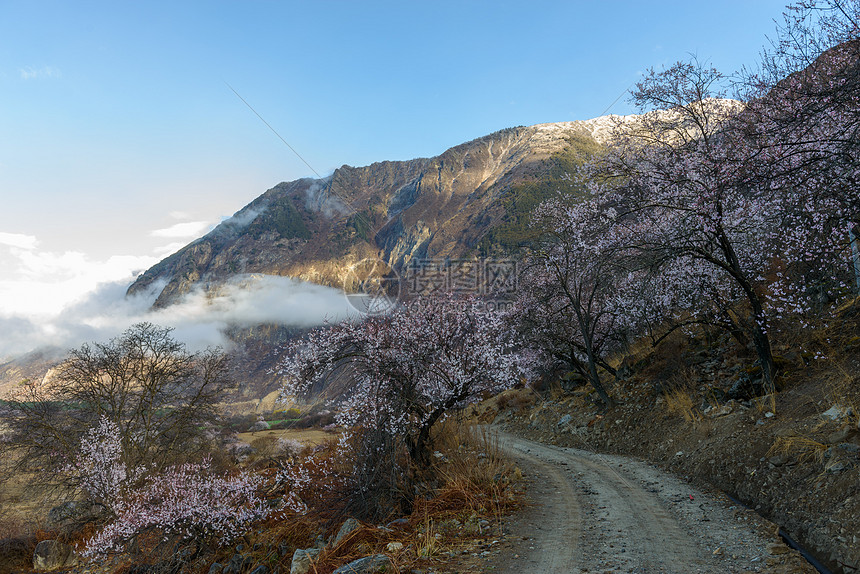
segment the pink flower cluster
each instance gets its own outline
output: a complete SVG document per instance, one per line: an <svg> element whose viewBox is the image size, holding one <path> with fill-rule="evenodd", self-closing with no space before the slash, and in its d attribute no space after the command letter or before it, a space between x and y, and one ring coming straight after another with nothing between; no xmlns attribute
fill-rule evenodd
<svg viewBox="0 0 860 574"><path fill-rule="evenodd" d="M265 479L246 471L233 476L217 474L212 470L210 460L169 467L160 471L141 469L129 470L123 466L118 426L104 417L82 440L80 454L75 462L67 468L67 472L77 474L82 488L90 498L103 503L112 513L111 521L86 542L82 554L87 558L121 551L142 534L153 533L162 538L180 541L196 540L226 543L240 535L254 522L263 519L274 510L258 493Z"/></svg>

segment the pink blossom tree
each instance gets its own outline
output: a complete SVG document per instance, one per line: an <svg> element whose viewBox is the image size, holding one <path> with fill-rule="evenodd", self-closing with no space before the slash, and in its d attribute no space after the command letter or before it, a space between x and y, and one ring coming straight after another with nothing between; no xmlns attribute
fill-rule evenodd
<svg viewBox="0 0 860 574"><path fill-rule="evenodd" d="M644 256L651 268L663 272L673 270L675 280L693 281L701 296L687 309L701 320L717 307L735 334L747 333L758 354L766 385L772 389L775 373L766 306L765 273L777 250L772 239L779 230L781 214L773 194L760 192L751 179L758 157L734 122L739 103L726 100L720 88L721 74L694 62L679 63L661 72L651 71L638 85L633 99L644 111L640 124L619 134L617 147L603 162L604 175L625 177L625 187L615 196L622 212L619 223L628 227L630 246Z"/></svg>
<svg viewBox="0 0 860 574"><path fill-rule="evenodd" d="M103 415L97 426L92 428L82 436L79 450L74 458L62 471L67 477L67 482L78 486L85 494L88 500L104 507L110 515L115 514L118 505L124 496L145 471L143 467L129 468L123 457L123 450L121 432L117 424Z"/></svg>
<svg viewBox="0 0 860 574"><path fill-rule="evenodd" d="M595 199L561 196L540 205L532 216L533 226L539 230L540 238L524 264L518 299L509 317L528 341L542 351L545 365L563 364L579 373L591 384L605 406L611 406L613 402L601 380L598 369L615 376L615 369L606 361L606 355L624 343L629 311L618 307L626 275L622 267L620 244L616 232L622 229L614 225L615 210Z"/></svg>
<svg viewBox="0 0 860 574"><path fill-rule="evenodd" d="M860 103L860 3L856 0L802 0L789 6L771 48L763 53L761 70L743 75L745 95L749 101L747 126L750 137L769 155L768 174L772 186L781 188L793 204L788 212L792 219L785 229L815 229L830 236L824 250L830 258L851 240L847 230L860 223ZM815 250L795 239L797 253L819 257Z"/></svg>
<svg viewBox="0 0 860 574"><path fill-rule="evenodd" d="M385 316L369 317L362 322L346 322L314 331L306 339L291 347L279 370L286 378L282 392L287 395L304 395L322 380L327 382L330 394L337 386L340 397L337 422L353 430L342 439L342 451L353 453L354 501L362 506L353 510L359 513L386 512L373 498L382 491L402 490L401 502L413 494L406 478L409 464L401 458L401 453L419 469L429 469L431 462L432 428L451 412L479 399L486 393L495 393L511 386L519 379L514 343L505 333L500 317L475 298L442 294L418 298Z"/></svg>
<svg viewBox="0 0 860 574"><path fill-rule="evenodd" d="M830 286L837 290L845 288L844 273L835 272L835 265L844 258L845 242L839 239L844 233L838 222L845 221L847 201L838 202L832 194L837 177L815 159L816 150L827 147L826 139L812 132L780 131L770 117L792 108L784 98L767 98L748 104L726 100L720 73L693 62L679 63L661 72L651 71L637 87L633 99L645 111L639 123L620 132L615 149L604 157L601 176L623 178L624 185L612 194L620 210L619 224L627 226L631 248L641 253L650 267L663 277L657 283L673 290L674 315L685 313L697 320L725 327L741 342L748 338L758 354L766 389L773 390L775 375L770 334L776 319L807 312L814 307L817 290ZM795 143L807 138L808 151ZM815 196L809 190L823 190Z"/></svg>
<svg viewBox="0 0 860 574"><path fill-rule="evenodd" d="M197 552L209 543L226 544L243 534L254 522L264 519L273 510L258 493L264 480L259 476L245 471L234 476L215 474L208 458L199 463L189 463L167 468L146 478L142 487L136 490L124 490L114 503L115 517L87 541L83 553L84 557L95 557L128 550L133 543L148 535L153 535L154 539L169 544L172 551L187 544Z"/></svg>
<svg viewBox="0 0 860 574"><path fill-rule="evenodd" d="M214 471L208 458L198 463L190 463L162 468L152 467L128 468L124 462L121 428L104 416L98 425L85 434L81 441L79 453L63 471L72 476L89 498L102 504L109 512L107 522L96 534L85 542L84 557L94 558L140 546L141 537L151 536L170 553L187 544L197 552L210 542L224 544L244 533L250 524L266 517L273 509L258 494L264 479L258 475L244 472L233 475L221 475Z"/></svg>

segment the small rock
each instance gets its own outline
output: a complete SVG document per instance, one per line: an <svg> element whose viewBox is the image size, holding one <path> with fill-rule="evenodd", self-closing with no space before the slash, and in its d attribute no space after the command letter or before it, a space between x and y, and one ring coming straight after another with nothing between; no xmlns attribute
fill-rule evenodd
<svg viewBox="0 0 860 574"><path fill-rule="evenodd" d="M839 461L831 463L825 466L825 471L829 473L836 473L851 469L854 465L847 461Z"/></svg>
<svg viewBox="0 0 860 574"><path fill-rule="evenodd" d="M210 567L208 571L208 574L221 574L223 567L220 563L214 562Z"/></svg>
<svg viewBox="0 0 860 574"><path fill-rule="evenodd" d="M373 574L379 572L384 572L388 571L391 565L390 559L385 554L378 554L356 560L349 563L336 569L332 574Z"/></svg>
<svg viewBox="0 0 860 574"><path fill-rule="evenodd" d="M777 467L782 466L788 462L788 460L785 456L781 455L776 455L767 459L769 463Z"/></svg>
<svg viewBox="0 0 860 574"><path fill-rule="evenodd" d="M400 542L391 542L387 544L386 549L389 552L398 552L403 549L404 545Z"/></svg>
<svg viewBox="0 0 860 574"><path fill-rule="evenodd" d="M722 555L724 552L722 547L719 547L715 549L712 554L715 555Z"/></svg>
<svg viewBox="0 0 860 574"><path fill-rule="evenodd" d="M392 529L399 529L404 530L410 528L410 523L408 519L404 518L398 518L386 524L386 527Z"/></svg>
<svg viewBox="0 0 860 574"><path fill-rule="evenodd" d="M234 554L222 570L222 574L240 574L246 566L248 566L251 561L250 557L246 557L240 554Z"/></svg>
<svg viewBox="0 0 860 574"><path fill-rule="evenodd" d="M736 402L734 401L729 401L729 402L717 408L711 408L707 409L706 414L712 418L716 418L728 415L733 413L735 408Z"/></svg>
<svg viewBox="0 0 860 574"><path fill-rule="evenodd" d="M362 525L354 518L349 518L343 523L334 539L331 544L334 547L338 545L344 538L357 529Z"/></svg>
<svg viewBox="0 0 860 574"><path fill-rule="evenodd" d="M252 570L251 570L249 574L268 574L269 572L268 567L264 565L259 565Z"/></svg>
<svg viewBox="0 0 860 574"><path fill-rule="evenodd" d="M824 419L833 421L837 421L842 420L852 415L854 413L850 407L844 407L839 405L835 405L820 415Z"/></svg>
<svg viewBox="0 0 860 574"><path fill-rule="evenodd" d="M824 456L825 459L836 458L842 456L852 456L856 457L860 452L860 445L856 445L851 443L842 443L830 447L825 451Z"/></svg>
<svg viewBox="0 0 860 574"><path fill-rule="evenodd" d="M50 570L77 565L77 555L71 546L55 540L43 540L36 546L33 558L33 568L37 570Z"/></svg>
<svg viewBox="0 0 860 574"><path fill-rule="evenodd" d="M311 562L317 558L321 550L313 548L315 549L297 549L293 555L291 565L290 574L305 574L310 570Z"/></svg>
<svg viewBox="0 0 860 574"><path fill-rule="evenodd" d="M846 442L856 443L860 442L860 430L850 427L846 427L830 434L827 441L831 444L836 444Z"/></svg>
<svg viewBox="0 0 860 574"><path fill-rule="evenodd" d="M572 419L572 417L570 414L566 414L560 418L557 424L558 428L568 424Z"/></svg>

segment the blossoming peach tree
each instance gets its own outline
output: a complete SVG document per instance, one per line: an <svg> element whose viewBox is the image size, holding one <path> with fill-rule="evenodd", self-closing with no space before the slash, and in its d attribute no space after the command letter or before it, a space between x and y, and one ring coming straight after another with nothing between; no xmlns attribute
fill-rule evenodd
<svg viewBox="0 0 860 574"><path fill-rule="evenodd" d="M113 553L124 552L153 543L168 555L175 554L180 549L189 550L188 560L210 543L221 544L229 542L245 532L251 524L264 518L274 510L258 493L265 480L259 475L247 472L231 475L215 473L210 459L162 468L150 467L127 468L123 461L121 434L118 424L103 416L98 425L90 430L82 439L79 454L65 467L64 472L75 477L86 498L105 506L109 517L105 525L86 541L82 553L83 557L95 559Z"/></svg>
<svg viewBox="0 0 860 574"><path fill-rule="evenodd" d="M540 204L532 216L532 224L540 237L524 262L519 294L507 317L513 326L521 330L525 339L539 352L538 363L545 370L560 366L577 372L591 384L605 407L614 403L600 379L599 369L615 376L615 370L607 360L608 354L624 344L632 316L628 307L619 305L629 284L623 262L623 244L617 234L624 229L614 224L615 209L598 199L579 196L559 197Z"/></svg>
<svg viewBox="0 0 860 574"><path fill-rule="evenodd" d="M759 358L765 389L773 389L776 375L770 336L776 320L814 310L820 289L845 290L845 274L834 271L845 258L843 234L832 215L840 207L823 193L813 202L806 187L816 180L833 182L820 165L794 166L801 156L797 148L783 147L779 131L761 127L765 116L756 111L762 102L747 105L725 99L719 72L691 61L645 75L633 96L644 112L639 126L619 132L614 149L605 155L592 182L596 194L606 193L618 207L618 224L626 227L630 248L638 252L654 274L662 276L655 284L670 291L657 297L673 304L663 312L676 318L684 316L726 328L742 343L750 340ZM605 181L623 181L607 193ZM781 107L781 100L771 100L766 105Z"/></svg>
<svg viewBox="0 0 860 574"><path fill-rule="evenodd" d="M379 498L408 506L414 493L411 475L429 470L432 462L432 432L435 425L455 410L478 400L485 394L498 392L516 383L522 371L515 340L507 333L499 315L489 310L483 302L471 296L437 295L420 296L384 316L371 316L360 322L347 321L313 331L303 340L292 346L279 367L286 380L282 392L290 396L302 396L321 383L331 391L339 387L338 423L348 429L340 441L340 450L350 462L350 498L354 513L368 515L388 511Z"/></svg>

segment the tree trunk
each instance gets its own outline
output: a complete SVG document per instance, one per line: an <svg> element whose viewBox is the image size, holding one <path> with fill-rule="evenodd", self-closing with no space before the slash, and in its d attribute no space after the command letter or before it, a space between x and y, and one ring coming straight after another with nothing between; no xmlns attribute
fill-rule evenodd
<svg viewBox="0 0 860 574"><path fill-rule="evenodd" d="M756 325L753 331L753 342L758 355L762 370L762 382L766 393L771 394L776 391L775 382L777 373L776 370L772 350L768 336L764 329L756 321Z"/></svg>
<svg viewBox="0 0 860 574"><path fill-rule="evenodd" d="M589 359L589 378L593 387L600 397L607 409L614 406L614 402L605 389L601 382L597 372L595 363L590 356Z"/></svg>
<svg viewBox="0 0 860 574"><path fill-rule="evenodd" d="M600 397L607 409L614 406L614 402L608 394L601 382L597 369L597 360L590 344L590 337L586 337L587 346L588 370L588 377L593 387Z"/></svg>
<svg viewBox="0 0 860 574"><path fill-rule="evenodd" d="M420 429L415 439L409 441L409 450L410 456L415 464L422 469L427 469L430 465L430 457L429 453L430 435L432 428L442 415L450 409L461 400L463 400L468 393L460 393L450 397L444 403L431 413L427 420Z"/></svg>

